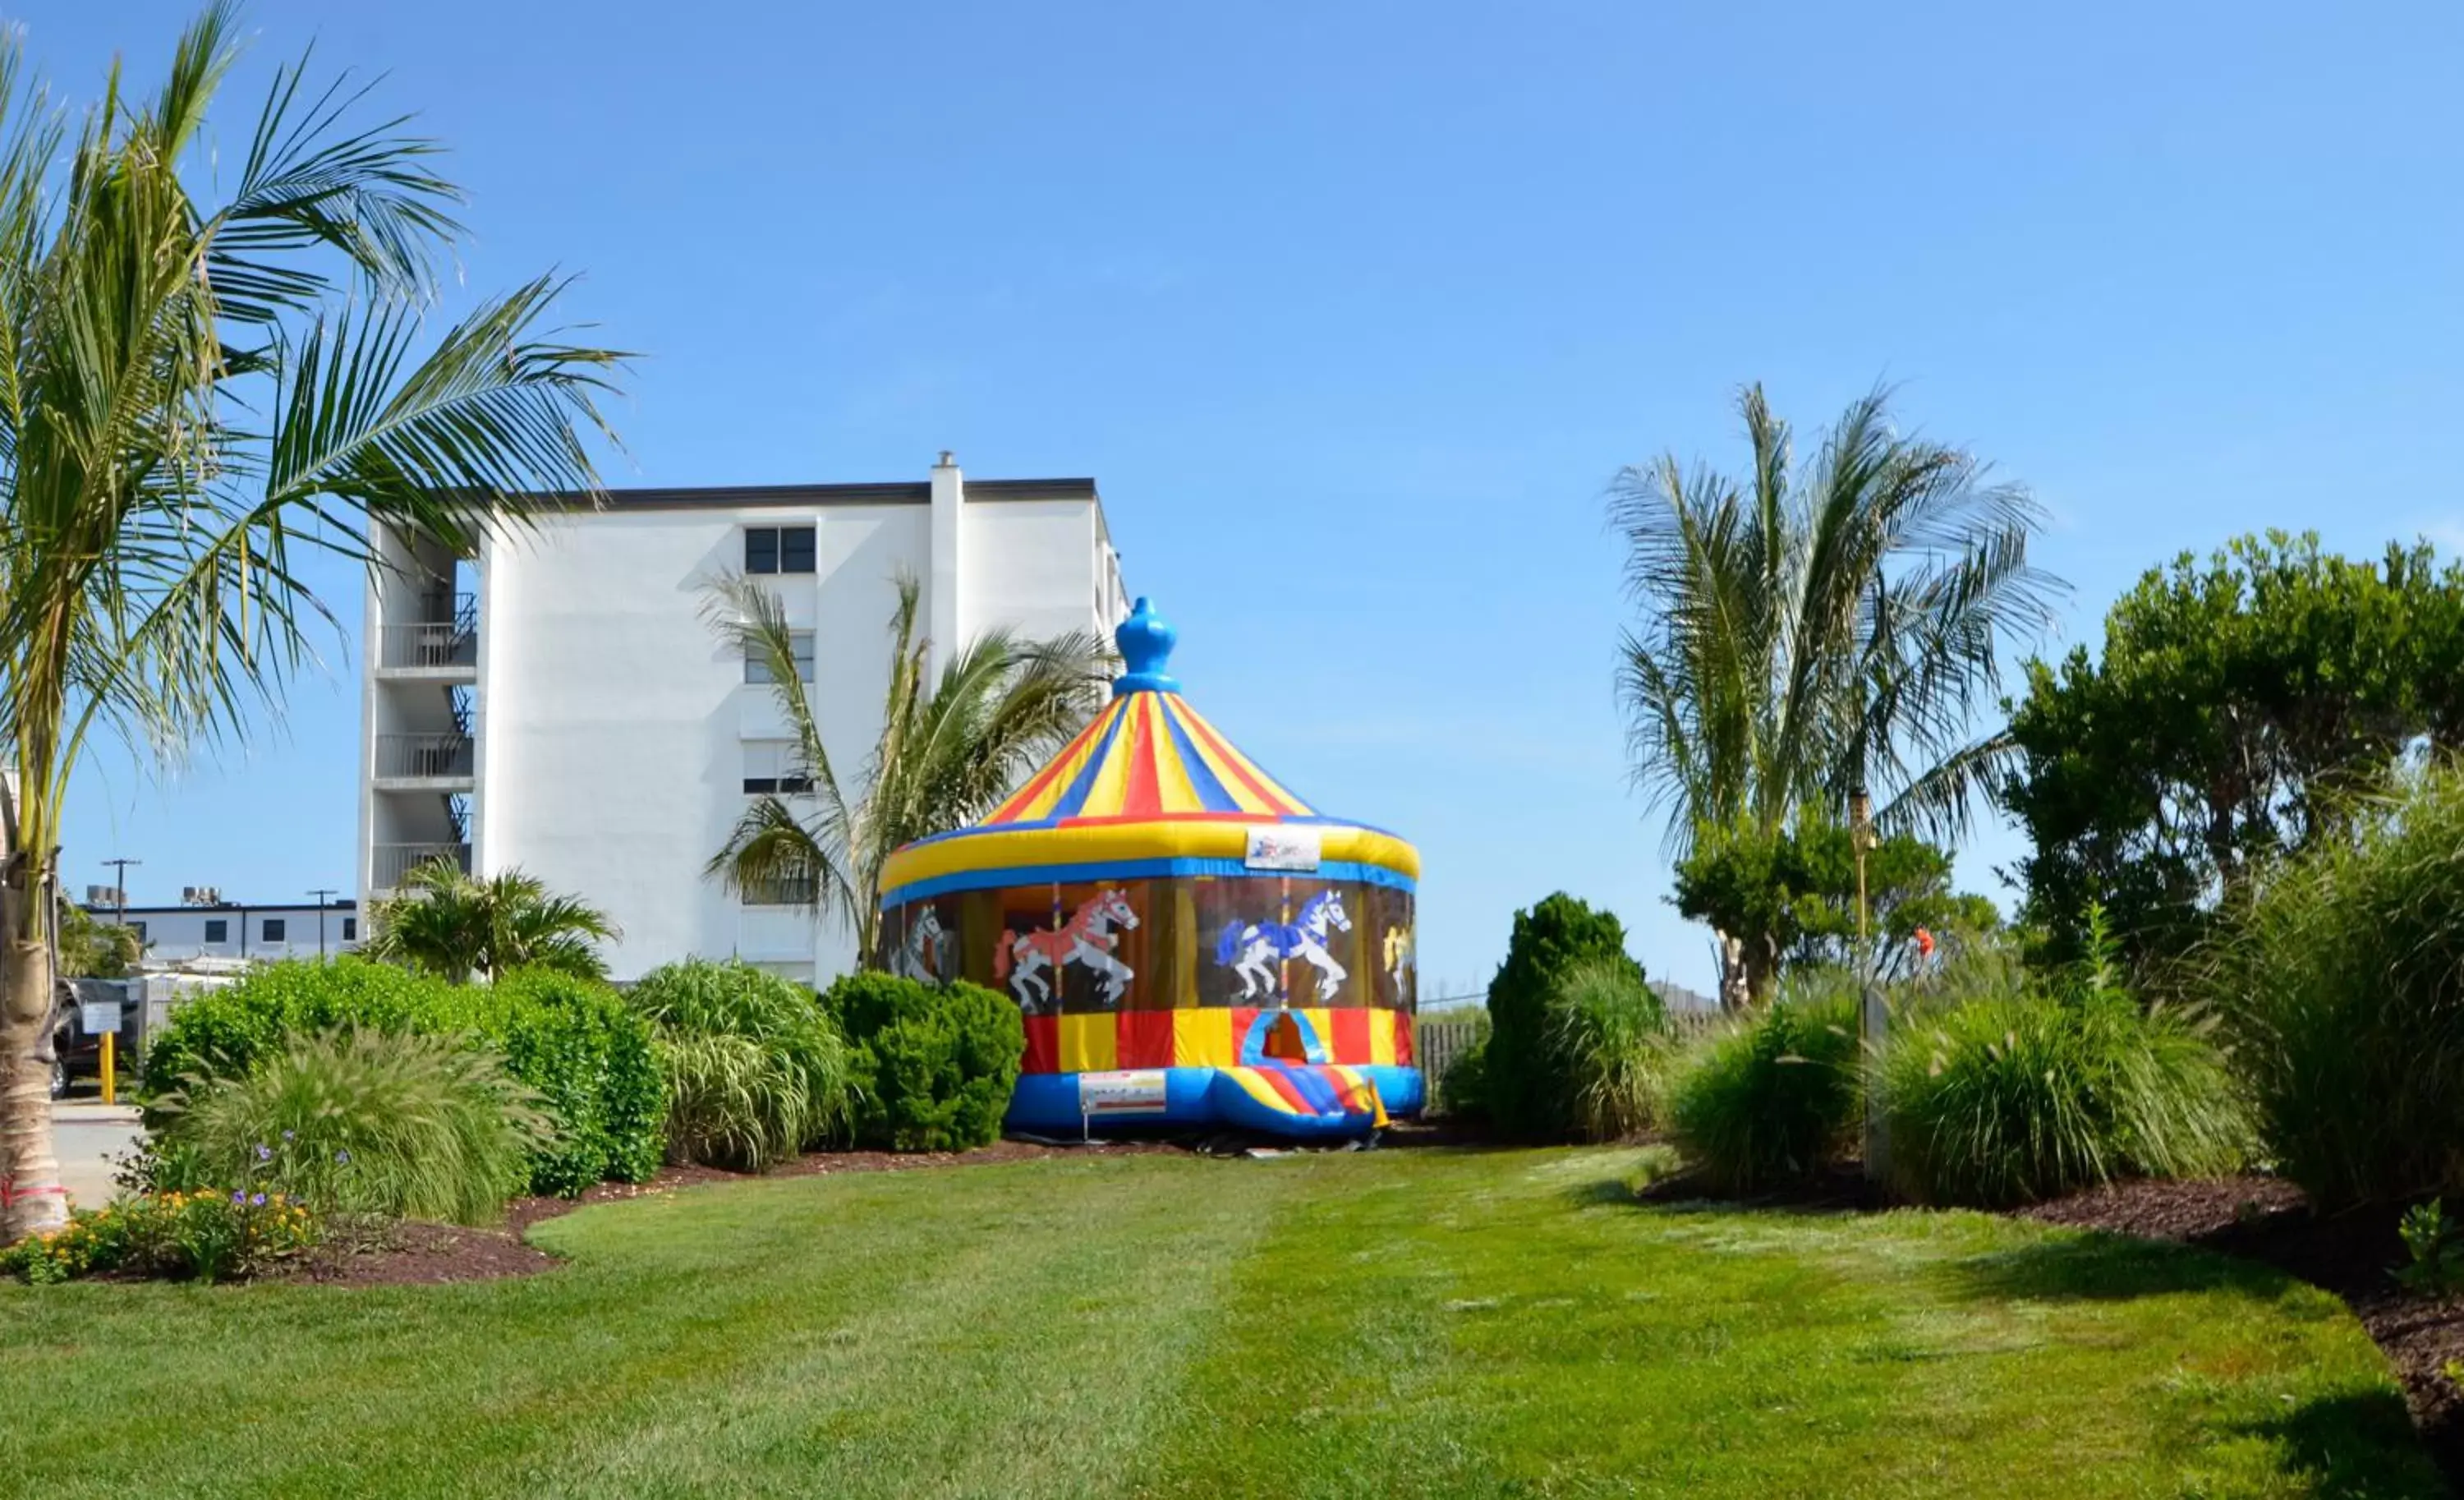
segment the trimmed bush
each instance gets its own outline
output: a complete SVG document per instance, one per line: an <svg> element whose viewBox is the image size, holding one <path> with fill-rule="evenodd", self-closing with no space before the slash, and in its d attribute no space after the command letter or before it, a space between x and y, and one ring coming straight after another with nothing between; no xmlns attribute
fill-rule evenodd
<svg viewBox="0 0 2464 1500"><path fill-rule="evenodd" d="M1490 1119L1503 1136L1529 1140L1562 1139L1573 1129L1575 1082L1559 1044L1562 1028L1551 1013L1569 977L1588 962L1617 966L1641 984L1641 971L1625 953L1625 936L1617 917L1559 892L1514 916L1507 956L1489 987L1486 1006L1493 1029L1485 1050L1485 1091Z"/></svg>
<svg viewBox="0 0 2464 1500"><path fill-rule="evenodd" d="M1563 1068L1570 1122L1574 1132L1593 1141L1619 1140L1641 1133L1659 1121L1674 1048L1674 1034L1662 1001L1642 980L1639 970L1620 954L1617 960L1589 960L1568 972L1551 1002L1552 1048Z"/></svg>
<svg viewBox="0 0 2464 1500"><path fill-rule="evenodd" d="M1784 988L1781 1000L1699 1045L1681 1060L1669 1092L1669 1124L1690 1162L1721 1190L1742 1195L1814 1177L1838 1154L1854 1125L1860 1101L1854 1001L1814 996L1791 997Z"/></svg>
<svg viewBox="0 0 2464 1500"><path fill-rule="evenodd" d="M997 1139L1023 1055L1024 1033L1018 1006L1003 995L965 982L935 985L868 971L847 976L833 984L824 1001L848 1041L854 1098L853 1121L857 1144L894 1151L949 1151L986 1145Z"/></svg>
<svg viewBox="0 0 2464 1500"><path fill-rule="evenodd" d="M2202 982L2249 1091L2262 1145L2280 1170L2324 1209L2464 1192L2464 770L2442 764L2425 770L2403 793L2356 809L2348 834L2321 839L2314 850L2271 871L2245 907L2227 914Z"/></svg>
<svg viewBox="0 0 2464 1500"><path fill-rule="evenodd" d="M643 1181L657 1169L664 1146L665 1083L652 1051L651 1026L605 985L559 974L521 971L489 985L460 985L348 956L329 962L296 960L262 966L232 984L180 1006L147 1050L143 1094L150 1101L184 1086L189 1077L236 1079L298 1037L342 1028L414 1034L472 1033L501 1054L508 1073L537 1092L554 1128L554 1142L533 1151L528 1189L570 1196L602 1180ZM160 1123L149 1102L148 1124Z"/></svg>
<svg viewBox="0 0 2464 1500"><path fill-rule="evenodd" d="M669 1159L759 1170L839 1136L848 1117L849 1050L812 989L740 962L696 960L653 970L627 994L627 1004L657 1026L670 1102L666 1127Z"/></svg>
<svg viewBox="0 0 2464 1500"><path fill-rule="evenodd" d="M512 1080L495 1055L460 1037L348 1029L296 1039L241 1076L201 1080L192 1092L172 1092L156 1101L185 1171L199 1175L194 1187L285 1195L324 1210L473 1224L493 1223L530 1179L533 1156L551 1143L552 1129L532 1093Z"/></svg>

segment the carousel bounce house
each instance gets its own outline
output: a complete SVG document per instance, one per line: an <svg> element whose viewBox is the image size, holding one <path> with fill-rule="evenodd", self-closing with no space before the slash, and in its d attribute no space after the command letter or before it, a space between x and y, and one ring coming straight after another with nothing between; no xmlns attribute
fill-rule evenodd
<svg viewBox="0 0 2464 1500"><path fill-rule="evenodd" d="M1005 1122L1010 1132L1072 1136L1108 1125L1244 1129L1309 1138L1363 1135L1422 1107L1424 1087L1413 1055L1415 849L1395 835L1315 812L1241 753L1190 706L1164 669L1177 633L1142 598L1114 635L1126 669L1105 712L981 824L899 849L884 868L882 938L891 969L917 979L963 978L1005 991L1021 1004L1027 1040L1023 1067Z"/></svg>

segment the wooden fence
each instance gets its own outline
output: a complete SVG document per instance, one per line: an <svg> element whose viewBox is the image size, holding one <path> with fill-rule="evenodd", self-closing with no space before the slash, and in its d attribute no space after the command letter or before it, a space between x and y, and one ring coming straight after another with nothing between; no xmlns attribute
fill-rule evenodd
<svg viewBox="0 0 2464 1500"><path fill-rule="evenodd" d="M1416 1018L1415 1040L1417 1060L1429 1090L1429 1113L1441 1114L1447 1111L1442 1092L1442 1081L1448 1067L1485 1035L1489 1026L1484 1005L1459 1005L1421 1013ZM1719 1028L1725 1019L1718 1010L1673 1010L1669 1017L1680 1038L1688 1041Z"/></svg>

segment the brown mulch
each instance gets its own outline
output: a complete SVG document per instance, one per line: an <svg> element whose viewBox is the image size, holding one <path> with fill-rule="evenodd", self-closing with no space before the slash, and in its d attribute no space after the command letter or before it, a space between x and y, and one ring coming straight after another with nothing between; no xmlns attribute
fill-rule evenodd
<svg viewBox="0 0 2464 1500"><path fill-rule="evenodd" d="M2016 1210L2017 1216L2054 1224L2182 1243L2267 1264L2341 1297L2384 1352L2401 1381L2425 1445L2458 1492L2464 1492L2464 1392L2444 1371L2450 1361L2464 1360L2464 1297L2431 1299L2406 1291L2389 1273L2408 1259L2397 1231L2399 1209L2381 1208L2330 1215L2315 1213L2299 1188L2277 1179L2247 1177L2203 1181L2134 1181L2116 1184Z"/></svg>
<svg viewBox="0 0 2464 1500"><path fill-rule="evenodd" d="M412 1222L388 1224L363 1234L342 1234L286 1263L264 1279L335 1286L436 1285L538 1274L563 1263L522 1238L532 1225L594 1203L661 1195L708 1184L841 1174L980 1165L1068 1155L1116 1156L1177 1152L1183 1148L1160 1141L1108 1141L1083 1146L1056 1146L1006 1139L984 1148L961 1153L811 1153L763 1174L737 1173L705 1166L669 1166L644 1184L599 1183L575 1198L525 1197L511 1202L503 1226L478 1228Z"/></svg>

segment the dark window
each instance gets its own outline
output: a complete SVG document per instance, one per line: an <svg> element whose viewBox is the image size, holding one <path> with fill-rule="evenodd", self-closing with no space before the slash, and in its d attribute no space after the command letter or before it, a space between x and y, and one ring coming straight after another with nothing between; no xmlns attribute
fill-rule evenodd
<svg viewBox="0 0 2464 1500"><path fill-rule="evenodd" d="M229 919L207 919L204 925L204 941L209 944L223 944L229 942Z"/></svg>
<svg viewBox="0 0 2464 1500"><path fill-rule="evenodd" d="M262 921L261 939L268 942L285 941L286 923L284 918L267 918Z"/></svg>
<svg viewBox="0 0 2464 1500"><path fill-rule="evenodd" d="M809 777L791 775L775 777L748 777L743 780L743 789L748 794L765 794L797 795L810 793L813 783Z"/></svg>
<svg viewBox="0 0 2464 1500"><path fill-rule="evenodd" d="M341 939L345 942L357 940L357 926L355 917L344 917L341 921Z"/></svg>
<svg viewBox="0 0 2464 1500"><path fill-rule="evenodd" d="M816 527L748 527L745 532L744 570L749 574L815 573L817 566Z"/></svg>
<svg viewBox="0 0 2464 1500"><path fill-rule="evenodd" d="M742 890L743 904L753 906L813 905L817 888L816 880L809 876L788 876L773 880L749 884Z"/></svg>

